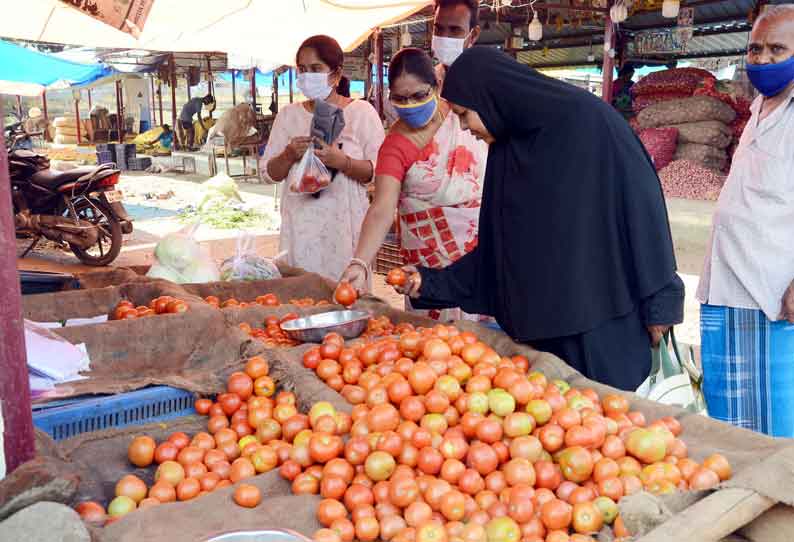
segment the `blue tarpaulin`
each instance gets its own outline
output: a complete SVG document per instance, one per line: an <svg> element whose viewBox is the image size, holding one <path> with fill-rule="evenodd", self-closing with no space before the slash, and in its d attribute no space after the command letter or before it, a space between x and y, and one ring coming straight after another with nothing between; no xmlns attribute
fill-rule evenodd
<svg viewBox="0 0 794 542"><path fill-rule="evenodd" d="M111 74L112 70L108 67L101 64L81 64L61 59L54 56L32 50L4 41L0 40L0 94L16 94L30 96L38 95L46 89L66 88L70 86L86 84Z"/></svg>

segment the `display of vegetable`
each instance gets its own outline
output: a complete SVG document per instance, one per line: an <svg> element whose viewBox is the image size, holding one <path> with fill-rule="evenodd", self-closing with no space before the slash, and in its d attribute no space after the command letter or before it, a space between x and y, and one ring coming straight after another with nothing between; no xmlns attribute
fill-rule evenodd
<svg viewBox="0 0 794 542"><path fill-rule="evenodd" d="M133 319L165 314L177 314L187 312L189 308L187 304L182 300L169 296L162 296L152 300L148 306L136 306L129 300L120 300L112 312L111 320L119 320Z"/></svg>
<svg viewBox="0 0 794 542"><path fill-rule="evenodd" d="M629 536L616 505L625 496L644 490L658 495L686 489L708 489L731 477L731 466L722 454L712 454L700 464L689 458L680 423L671 416L648 423L623 394L598 395L593 389L578 389L533 370L523 356L502 357L474 334L441 324L427 330L381 318L371 322L371 328L390 335L346 342L337 334L328 334L322 344L305 351L302 363L354 406L350 415L325 402L315 402L307 413L299 413L295 394L276 390L266 358L249 358L243 369L228 376L226 390L214 399L197 399L196 412L207 417L207 431L192 436L177 432L158 444L142 435L130 444L129 458L132 465L157 464L154 484L147 488L138 476L127 475L119 481L107 514L115 519L142 507L192 499L275 469L291 483L293 493L321 496L315 512L322 527L314 536L318 542L384 541L389 542L445 542L590 541L607 526L617 540ZM258 488L247 484L239 484L228 502L247 507L263 506ZM78 510L88 522L101 523L106 514L99 503L80 503Z"/></svg>

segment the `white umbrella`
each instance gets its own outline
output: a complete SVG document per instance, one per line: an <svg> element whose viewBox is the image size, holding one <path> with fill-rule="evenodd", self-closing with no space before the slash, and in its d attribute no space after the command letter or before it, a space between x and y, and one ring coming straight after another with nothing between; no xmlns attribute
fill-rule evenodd
<svg viewBox="0 0 794 542"><path fill-rule="evenodd" d="M346 51L354 49L377 27L404 19L432 2L425 0L155 0L141 34L138 39L99 21L57 0L31 0L17 1L5 0L18 5L17 9L6 6L0 19L0 36L19 39L100 47L127 48L180 52L222 52L254 58L257 64L292 64L297 47L307 36L325 34L335 38Z"/></svg>

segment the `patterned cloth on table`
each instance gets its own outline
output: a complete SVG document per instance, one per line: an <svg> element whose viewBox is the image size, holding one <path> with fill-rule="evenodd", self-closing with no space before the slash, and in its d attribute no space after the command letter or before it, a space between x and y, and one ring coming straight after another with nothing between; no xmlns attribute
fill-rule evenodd
<svg viewBox="0 0 794 542"><path fill-rule="evenodd" d="M776 437L794 437L794 326L784 321L772 322L760 310L701 305L702 360L704 376L703 389L710 417Z"/></svg>

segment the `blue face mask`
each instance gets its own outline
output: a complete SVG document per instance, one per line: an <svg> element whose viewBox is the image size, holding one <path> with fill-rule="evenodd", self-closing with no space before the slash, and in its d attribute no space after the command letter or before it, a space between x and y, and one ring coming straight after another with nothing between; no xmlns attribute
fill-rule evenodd
<svg viewBox="0 0 794 542"><path fill-rule="evenodd" d="M434 93L432 96L422 103L416 104L402 105L392 104L401 120L413 128L420 128L426 126L432 119L437 110L438 104L437 98Z"/></svg>
<svg viewBox="0 0 794 542"><path fill-rule="evenodd" d="M775 96L784 90L794 79L794 56L783 62L772 64L747 64L746 69L749 80L760 93L767 97Z"/></svg>

